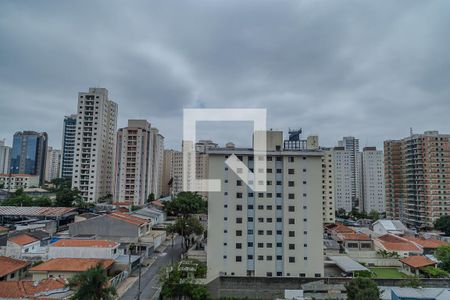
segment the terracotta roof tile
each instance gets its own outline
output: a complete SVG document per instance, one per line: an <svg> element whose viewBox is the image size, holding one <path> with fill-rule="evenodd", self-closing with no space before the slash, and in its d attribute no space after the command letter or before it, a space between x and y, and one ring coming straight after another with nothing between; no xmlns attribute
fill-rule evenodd
<svg viewBox="0 0 450 300"><path fill-rule="evenodd" d="M24 261L4 256L0 256L0 267L1 265L0 272L0 277L2 277L6 275L26 267L29 264L25 261Z"/></svg>
<svg viewBox="0 0 450 300"><path fill-rule="evenodd" d="M78 272L82 272L94 267L100 262L106 270L108 268L114 264L114 260L108 259L69 258L54 258L56 259L51 259L38 265L34 267L29 270L30 272L49 271L59 271Z"/></svg>
<svg viewBox="0 0 450 300"><path fill-rule="evenodd" d="M63 289L67 283L64 279L58 278L49 278L41 281L36 285L33 281L26 280L14 281L4 281L0 282L0 298L34 298L39 293L55 290ZM43 299L40 296L39 299Z"/></svg>
<svg viewBox="0 0 450 300"><path fill-rule="evenodd" d="M450 245L447 242L433 239L427 239L417 238L409 236L405 236L404 238L410 241L419 245L424 248L433 248L431 249L438 248L439 246Z"/></svg>
<svg viewBox="0 0 450 300"><path fill-rule="evenodd" d="M22 246L26 245L39 241L39 240L29 235L25 234L21 234L13 237L11 237L7 240L9 241Z"/></svg>
<svg viewBox="0 0 450 300"><path fill-rule="evenodd" d="M0 232L9 231L9 228L1 226L0 227Z"/></svg>
<svg viewBox="0 0 450 300"><path fill-rule="evenodd" d="M424 256L410 256L400 260L400 262L401 262L407 265L415 268L419 268L429 266L435 265L437 263Z"/></svg>
<svg viewBox="0 0 450 300"><path fill-rule="evenodd" d="M105 240L79 240L61 239L54 243L49 246L56 247L91 247L106 248L110 248L115 247L119 245L117 242Z"/></svg>
<svg viewBox="0 0 450 300"><path fill-rule="evenodd" d="M142 225L146 223L148 223L148 221L144 219L138 217L132 216L128 214L119 212L114 212L114 213L107 215L109 216L126 222L137 225Z"/></svg>
<svg viewBox="0 0 450 300"><path fill-rule="evenodd" d="M421 252L421 249L420 249L415 245L411 242L400 237L391 234L388 234L381 236L377 239L383 246L386 250L391 251L404 251Z"/></svg>
<svg viewBox="0 0 450 300"><path fill-rule="evenodd" d="M363 233L358 233L354 232L352 233L345 233L341 234L343 240L349 240L366 241L371 241L371 239L368 235Z"/></svg>

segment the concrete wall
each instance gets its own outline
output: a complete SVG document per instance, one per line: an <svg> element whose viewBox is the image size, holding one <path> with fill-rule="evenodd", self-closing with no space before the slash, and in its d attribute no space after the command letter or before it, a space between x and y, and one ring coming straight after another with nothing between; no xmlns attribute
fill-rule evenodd
<svg viewBox="0 0 450 300"><path fill-rule="evenodd" d="M96 234L98 238L113 239L111 240L117 241L121 239L119 238L126 237L131 240L136 239L139 235L139 230L138 226L116 219L104 215L104 216L97 217L83 221L69 224L69 232L70 236L73 236L81 234Z"/></svg>
<svg viewBox="0 0 450 300"><path fill-rule="evenodd" d="M59 247L49 246L48 259L57 258L89 258L110 259L115 259L119 255L118 246L114 248L104 247Z"/></svg>

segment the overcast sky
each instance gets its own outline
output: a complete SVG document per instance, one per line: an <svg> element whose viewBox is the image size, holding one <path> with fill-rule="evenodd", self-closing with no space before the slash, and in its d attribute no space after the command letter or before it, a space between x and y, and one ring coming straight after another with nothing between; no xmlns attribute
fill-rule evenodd
<svg viewBox="0 0 450 300"><path fill-rule="evenodd" d="M372 145L381 146L383 140L405 137L411 127L417 132L433 129L450 134L450 1L399 0L395 1L317 1L261 1L199 1L11 1L0 1L0 137L11 144L14 131L25 130L48 131L51 146L60 148L63 116L76 112L77 93L93 86L108 87L112 99L119 104L119 127L124 127L128 118L147 118L166 138L166 147L179 147L182 133L182 109L187 108L260 107L268 110L267 127L284 130L301 126L306 134L319 134L322 146L333 146L342 136L353 135L360 138L361 146ZM226 142L247 143L251 126L203 126L199 123L200 137Z"/></svg>

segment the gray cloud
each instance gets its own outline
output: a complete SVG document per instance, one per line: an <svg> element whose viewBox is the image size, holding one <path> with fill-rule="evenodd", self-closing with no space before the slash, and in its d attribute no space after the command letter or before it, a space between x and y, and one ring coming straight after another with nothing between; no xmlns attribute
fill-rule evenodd
<svg viewBox="0 0 450 300"><path fill-rule="evenodd" d="M162 1L158 3L109 1L2 1L0 5L0 135L10 142L15 131L29 129L48 131L51 145L60 147L62 116L75 112L77 93L91 86L108 87L111 96L119 105L119 126L125 126L127 118L146 118L165 135L167 146L178 147L181 139L182 111L183 107L264 107L268 109L268 127L285 130L289 127L303 127L306 133L319 134L323 145L332 145L345 134L360 137L362 145L382 145L382 140L406 136L410 126L419 131L434 129L449 133L450 61L448 31L450 24L448 13L450 5L447 1L294 1ZM210 126L211 138L224 142L231 139L248 144L244 137L230 126L231 133L217 133L218 126ZM201 131L203 138L209 135L207 128Z"/></svg>

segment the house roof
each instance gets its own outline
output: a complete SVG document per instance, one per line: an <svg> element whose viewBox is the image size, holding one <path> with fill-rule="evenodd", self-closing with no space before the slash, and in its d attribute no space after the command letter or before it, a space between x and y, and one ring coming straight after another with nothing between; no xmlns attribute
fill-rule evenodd
<svg viewBox="0 0 450 300"><path fill-rule="evenodd" d="M144 219L124 213L119 212L115 212L108 215L109 216L113 218L117 219L133 224L138 225L142 225L148 223L148 221Z"/></svg>
<svg viewBox="0 0 450 300"><path fill-rule="evenodd" d="M352 233L345 233L341 234L343 240L347 240L366 241L371 241L371 239L367 234L354 232Z"/></svg>
<svg viewBox="0 0 450 300"><path fill-rule="evenodd" d="M17 271L28 266L28 262L4 256L0 256L0 267L1 265L0 272L0 277L2 277L6 275Z"/></svg>
<svg viewBox="0 0 450 300"><path fill-rule="evenodd" d="M385 230L390 231L406 231L407 229L406 227L401 221L397 220L377 220L377 221L373 223L373 225L378 224L380 224Z"/></svg>
<svg viewBox="0 0 450 300"><path fill-rule="evenodd" d="M25 280L15 281L0 281L0 298L30 298L39 297L40 299L44 299L38 296L43 295L41 296L45 297L45 292L47 292L64 289L67 283L64 279L60 278L48 278L43 280L36 284L34 281Z"/></svg>
<svg viewBox="0 0 450 300"><path fill-rule="evenodd" d="M85 247L106 248L111 248L115 247L119 245L119 243L113 241L103 240L79 240L61 239L50 245L53 247Z"/></svg>
<svg viewBox="0 0 450 300"><path fill-rule="evenodd" d="M12 242L18 245L24 246L32 243L35 242L40 241L37 239L27 234L22 234L8 238L8 241Z"/></svg>
<svg viewBox="0 0 450 300"><path fill-rule="evenodd" d="M406 236L402 238L404 238L418 245L423 248L430 248L434 249L440 246L449 245L447 242L433 239L426 239L413 237L409 236Z"/></svg>
<svg viewBox="0 0 450 300"><path fill-rule="evenodd" d="M400 262L401 262L407 265L415 268L419 268L429 266L435 265L437 263L424 256L410 256L400 260Z"/></svg>
<svg viewBox="0 0 450 300"><path fill-rule="evenodd" d="M329 226L327 226L328 230L338 233L354 233L354 230L353 230L347 226L344 225L339 223L336 223L336 224Z"/></svg>
<svg viewBox="0 0 450 300"><path fill-rule="evenodd" d="M368 269L359 263L349 257L344 255L339 255L341 256L329 256L328 258L334 262L335 262L338 267L344 271L344 272L349 273L357 271L367 271Z"/></svg>
<svg viewBox="0 0 450 300"><path fill-rule="evenodd" d="M0 206L0 215L5 216L27 216L50 217L61 217L68 213L75 213L77 210L77 208L67 207L27 207L5 206Z"/></svg>
<svg viewBox="0 0 450 300"><path fill-rule="evenodd" d="M47 239L51 237L51 236L48 232L44 230L39 230L39 229L27 233L27 234L40 240Z"/></svg>
<svg viewBox="0 0 450 300"><path fill-rule="evenodd" d="M54 258L56 259L51 259L36 266L31 268L29 272L55 271L78 272L82 272L94 267L98 264L101 263L104 269L108 269L110 267L114 264L114 260L108 259L102 259L80 258Z"/></svg>
<svg viewBox="0 0 450 300"><path fill-rule="evenodd" d="M9 231L9 228L1 226L0 227L0 232Z"/></svg>
<svg viewBox="0 0 450 300"><path fill-rule="evenodd" d="M381 236L377 239L383 246L386 250L391 251L406 251L421 252L421 249L420 249L415 245L411 242L395 235L390 234L386 234L386 235Z"/></svg>

